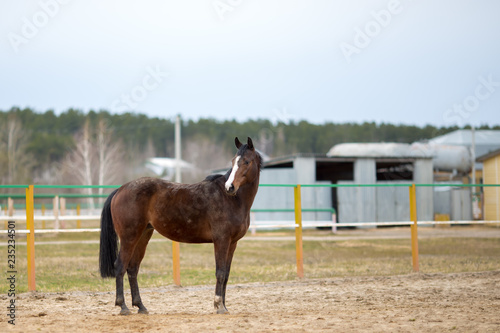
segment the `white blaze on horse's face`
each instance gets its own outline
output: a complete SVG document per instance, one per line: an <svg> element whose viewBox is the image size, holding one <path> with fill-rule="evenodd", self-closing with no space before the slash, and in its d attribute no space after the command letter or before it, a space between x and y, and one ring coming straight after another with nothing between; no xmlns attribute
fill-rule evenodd
<svg viewBox="0 0 500 333"><path fill-rule="evenodd" d="M228 192L232 192L232 187L234 190L233 182L235 178L236 173L238 169L239 168L238 163L241 157L242 156L237 156L235 159L232 169L232 170L228 179L225 184L226 191Z"/></svg>

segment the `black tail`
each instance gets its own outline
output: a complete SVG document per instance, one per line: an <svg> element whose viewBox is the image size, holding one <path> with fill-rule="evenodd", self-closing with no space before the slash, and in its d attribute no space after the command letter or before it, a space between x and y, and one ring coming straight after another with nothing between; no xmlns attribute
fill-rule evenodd
<svg viewBox="0 0 500 333"><path fill-rule="evenodd" d="M99 265L100 273L102 278L111 277L115 277L114 264L116 260L118 252L118 247L117 236L113 224L110 205L112 200L118 189L110 194L104 204L101 216L100 250L99 253Z"/></svg>

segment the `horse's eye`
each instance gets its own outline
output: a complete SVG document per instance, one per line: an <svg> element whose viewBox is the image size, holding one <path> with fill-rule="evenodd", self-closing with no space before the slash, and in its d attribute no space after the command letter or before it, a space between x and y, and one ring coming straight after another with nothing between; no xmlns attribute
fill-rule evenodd
<svg viewBox="0 0 500 333"><path fill-rule="evenodd" d="M244 164L247 165L249 164L249 161L244 161Z"/></svg>

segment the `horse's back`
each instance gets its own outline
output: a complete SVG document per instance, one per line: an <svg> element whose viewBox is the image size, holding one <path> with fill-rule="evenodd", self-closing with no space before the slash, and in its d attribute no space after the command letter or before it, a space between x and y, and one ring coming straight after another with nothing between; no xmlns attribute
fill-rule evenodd
<svg viewBox="0 0 500 333"><path fill-rule="evenodd" d="M156 178L148 177L143 177L129 182L123 185L120 190L123 191L127 191L134 195L149 196L153 195L161 186L165 186L168 182L164 180Z"/></svg>
<svg viewBox="0 0 500 333"><path fill-rule="evenodd" d="M195 184L180 184L154 178L140 178L123 185L113 200L112 208L113 217L117 214L123 225L128 227L132 226L141 229L150 223L160 234L172 240L189 243L205 243L213 241L213 229L222 229L235 240L243 236L248 226L248 212L244 212L236 197L227 196L224 192L223 177L209 177L203 181Z"/></svg>
<svg viewBox="0 0 500 333"><path fill-rule="evenodd" d="M174 183L155 178L143 177L125 184L120 188L112 203L112 215L117 217L122 225L128 227L132 226L141 229L150 223L160 234L172 240L191 243L203 243L212 241L211 222L214 218L225 219L220 215L223 211L221 202L222 196L218 187L222 187L214 183L214 179L207 180L194 184L184 184Z"/></svg>

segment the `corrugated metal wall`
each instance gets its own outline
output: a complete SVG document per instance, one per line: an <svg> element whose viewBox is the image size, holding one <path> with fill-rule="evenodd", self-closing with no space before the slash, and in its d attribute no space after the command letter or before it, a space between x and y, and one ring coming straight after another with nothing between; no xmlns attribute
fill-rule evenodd
<svg viewBox="0 0 500 333"><path fill-rule="evenodd" d="M409 188L405 187L337 187L338 209L337 215L339 222L376 222L409 221ZM448 214L452 220L472 220L470 188L455 188L451 187L446 190L440 187L417 187L417 218L421 221L434 220L434 213ZM293 162L294 168L270 168L262 170L260 184L320 184L325 182L316 182L316 160L312 158L297 157ZM294 209L293 189L289 187L260 187L253 206L254 209ZM409 181L376 181L376 159L370 158L357 158L354 163L354 181L339 181L338 184L392 184L409 183ZM301 190L303 208L332 208L332 189L327 187L310 188L306 187ZM414 163L413 182L417 184L433 184L433 163L431 158L417 159ZM294 214L283 212L273 213L264 212L256 214L256 221L294 220ZM324 212L304 212L302 220L331 220L331 213ZM498 208L498 204L494 203L491 207ZM490 196L490 200L498 200L499 196L494 199Z"/></svg>
<svg viewBox="0 0 500 333"><path fill-rule="evenodd" d="M409 191L408 187L389 187L338 187L338 212L339 222L379 222L406 221L410 221L409 204ZM380 181L376 184L407 184L407 181ZM347 181L343 181L338 184L354 184L354 182ZM373 207L375 209L365 210L366 206ZM365 198L361 202L359 198Z"/></svg>
<svg viewBox="0 0 500 333"><path fill-rule="evenodd" d="M310 179L311 175L315 178L315 163L313 169L311 169L311 163L307 163L304 159L300 165L299 173L293 168L286 168L264 169L261 174L260 183L265 184L329 184L329 182L318 182ZM294 192L292 187L260 187L254 202L252 209L294 209ZM332 205L331 188L327 187L306 187L301 189L302 208L307 209L330 209ZM257 212L255 215L256 221L293 221L295 217L293 212L289 213L285 212ZM302 216L304 221L331 221L331 213L325 212L304 212Z"/></svg>
<svg viewBox="0 0 500 333"><path fill-rule="evenodd" d="M463 184L459 182L439 182L439 184L448 184L451 186L440 186L434 188L434 200L435 214L445 214L449 216L450 220L464 220L469 221L473 219L472 212L472 204L471 189L462 187L453 187L454 184Z"/></svg>
<svg viewBox="0 0 500 333"><path fill-rule="evenodd" d="M408 187L338 187L338 210L339 222L375 222L406 221L410 221L409 208L409 191ZM354 182L346 181L339 182L339 184L394 184L403 183L408 184L408 181L376 181L376 164L375 159L365 158L355 160L354 169ZM417 216L419 220L433 220L434 207L432 187L419 187L416 192L417 198ZM433 183L433 170L432 159L419 159L414 162L414 176L413 182L421 184L429 184Z"/></svg>

